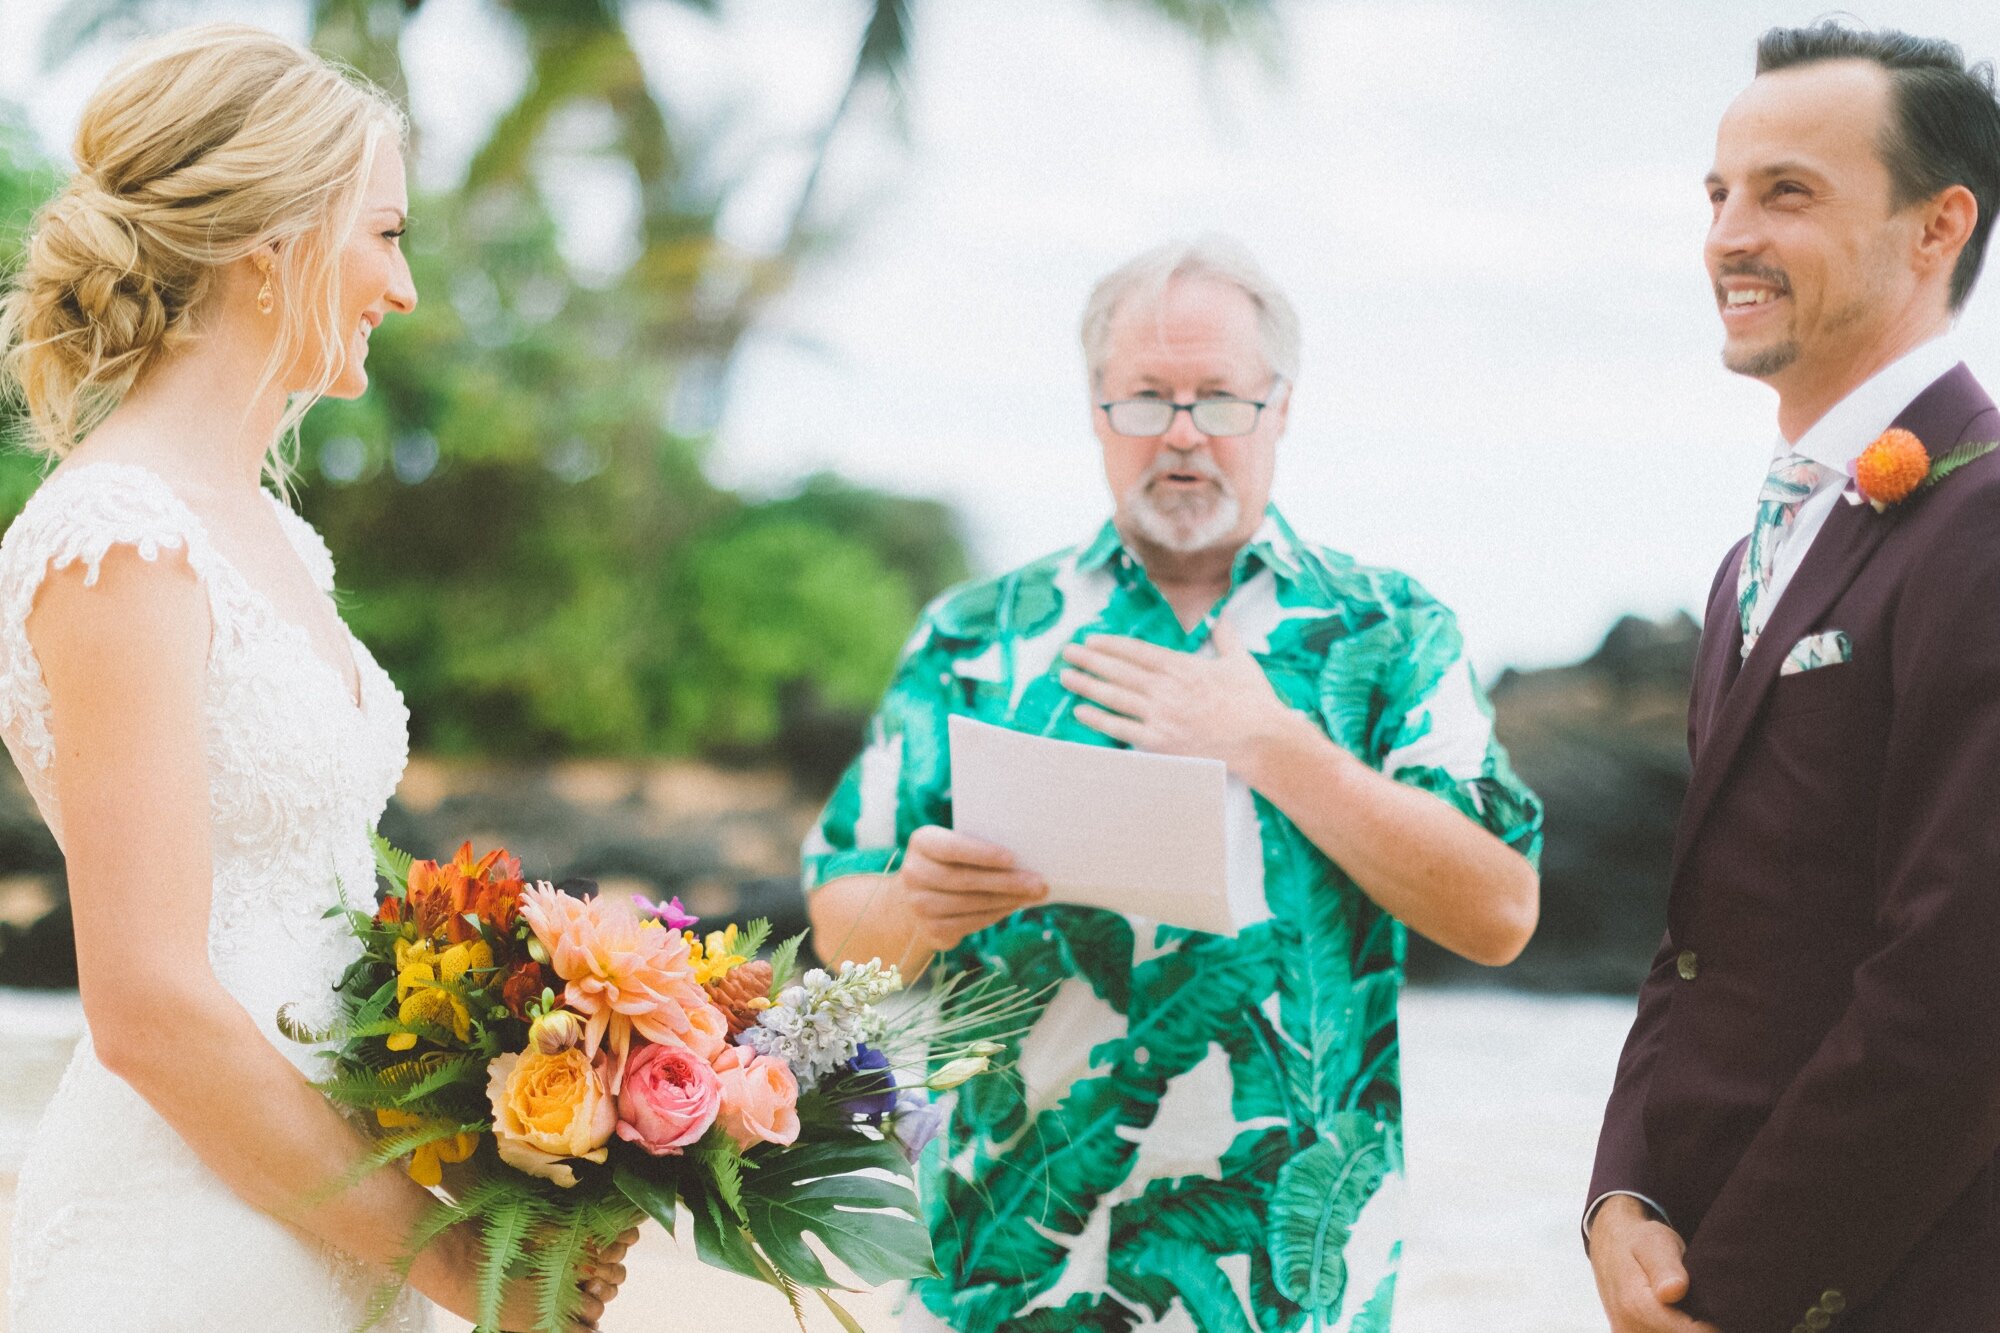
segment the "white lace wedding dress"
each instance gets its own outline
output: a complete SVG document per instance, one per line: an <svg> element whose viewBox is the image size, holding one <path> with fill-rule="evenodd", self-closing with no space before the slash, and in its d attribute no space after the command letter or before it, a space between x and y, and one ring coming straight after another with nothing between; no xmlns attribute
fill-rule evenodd
<svg viewBox="0 0 2000 1333"><path fill-rule="evenodd" d="M44 484L0 542L0 733L58 842L63 827L49 768L55 749L47 690L23 627L46 571L81 562L90 582L112 546L130 546L148 560L177 548L205 586L213 627L205 705L214 874L208 950L214 971L277 1048L311 1074L317 1059L276 1031L275 1014L290 1002L309 1020L332 1016L331 988L356 949L343 924L322 915L342 891L359 903L373 888L370 834L406 764L407 714L400 693L351 634L361 684L361 708L341 677L210 542L200 522L155 473L108 462L59 473ZM11 1333L112 1330L154 1333L346 1333L358 1327L374 1281L359 1266L241 1202L130 1087L99 1064L87 1037L74 1056L25 1159L14 1222L9 1307ZM332 588L333 563L314 529L272 497L293 545L321 588ZM428 1328L428 1303L407 1293L384 1329ZM189 1067L189 1078L225 1077L226 1070Z"/></svg>

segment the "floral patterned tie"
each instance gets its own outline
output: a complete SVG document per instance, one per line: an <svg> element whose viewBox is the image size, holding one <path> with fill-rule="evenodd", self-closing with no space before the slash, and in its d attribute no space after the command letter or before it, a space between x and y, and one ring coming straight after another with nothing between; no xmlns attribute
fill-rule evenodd
<svg viewBox="0 0 2000 1333"><path fill-rule="evenodd" d="M1800 507L1819 481L1822 472L1817 464L1801 455L1787 453L1775 459L1759 495L1759 508L1738 581L1738 602L1743 641L1742 654L1746 658L1753 649L1762 626L1753 629L1756 613L1772 579L1778 547L1795 523Z"/></svg>

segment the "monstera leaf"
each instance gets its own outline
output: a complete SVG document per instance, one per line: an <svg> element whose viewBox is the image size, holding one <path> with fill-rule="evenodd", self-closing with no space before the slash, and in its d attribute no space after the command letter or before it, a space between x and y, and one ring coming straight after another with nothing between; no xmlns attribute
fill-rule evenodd
<svg viewBox="0 0 2000 1333"><path fill-rule="evenodd" d="M1279 1174L1269 1211L1271 1253L1279 1288L1286 1297L1329 1320L1339 1313L1348 1278L1344 1249L1363 1207L1381 1184L1392 1163L1384 1134L1370 1117L1348 1112L1337 1117L1320 1141L1288 1163Z"/></svg>
<svg viewBox="0 0 2000 1333"><path fill-rule="evenodd" d="M750 1232L777 1270L805 1286L839 1287L802 1238L809 1231L870 1286L937 1274L928 1230L919 1218L917 1197L907 1183L910 1168L898 1149L887 1142L859 1138L794 1148L772 1155L744 1175L743 1201ZM893 1179L856 1174L866 1169L889 1174Z"/></svg>

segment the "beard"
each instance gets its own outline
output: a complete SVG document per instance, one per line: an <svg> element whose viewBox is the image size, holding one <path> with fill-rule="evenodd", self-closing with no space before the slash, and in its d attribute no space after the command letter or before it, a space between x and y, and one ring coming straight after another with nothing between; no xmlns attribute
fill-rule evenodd
<svg viewBox="0 0 2000 1333"><path fill-rule="evenodd" d="M1234 534L1242 512L1232 485L1212 460L1199 456L1176 457L1164 451L1122 498L1124 511L1136 534L1150 544L1177 554L1188 554L1218 547ZM1156 489L1156 484L1172 472L1199 475L1209 485L1185 491Z"/></svg>
<svg viewBox="0 0 2000 1333"><path fill-rule="evenodd" d="M1790 367L1798 360L1801 349L1797 339L1788 338L1778 344L1736 352L1726 346L1721 357L1727 370L1743 376L1762 379L1777 375Z"/></svg>

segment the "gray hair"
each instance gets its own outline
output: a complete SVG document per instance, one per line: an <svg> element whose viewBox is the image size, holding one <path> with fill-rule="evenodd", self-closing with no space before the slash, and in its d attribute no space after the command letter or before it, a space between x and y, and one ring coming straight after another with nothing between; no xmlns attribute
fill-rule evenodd
<svg viewBox="0 0 2000 1333"><path fill-rule="evenodd" d="M1256 309L1266 363L1270 372L1295 382L1301 337L1296 309L1240 242L1221 233L1207 233L1190 242L1172 241L1132 259L1101 279L1095 286L1086 305L1081 324L1081 342L1092 386L1098 385L1114 316L1125 303L1135 299L1157 304L1172 281L1183 278L1210 278L1240 288Z"/></svg>

